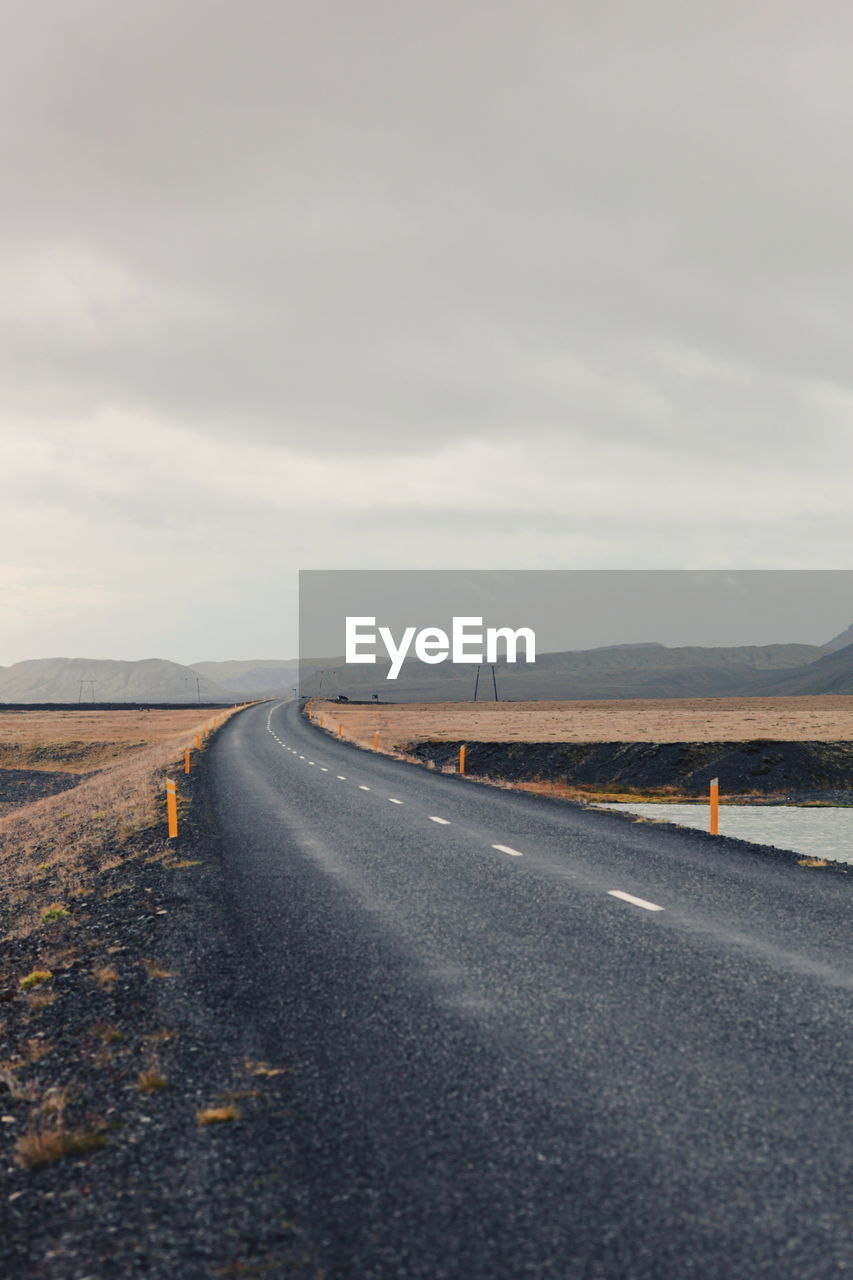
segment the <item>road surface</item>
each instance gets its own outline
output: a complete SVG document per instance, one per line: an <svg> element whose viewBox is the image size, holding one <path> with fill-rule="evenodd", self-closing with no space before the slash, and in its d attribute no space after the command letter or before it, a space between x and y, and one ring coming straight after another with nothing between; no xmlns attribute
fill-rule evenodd
<svg viewBox="0 0 853 1280"><path fill-rule="evenodd" d="M236 717L215 739L210 758L237 917L233 926L263 992L230 1015L250 1019L269 1059L292 1066L288 1149L282 1153L282 1184L312 1254L328 1277L587 1278L662 1280L838 1277L853 1274L850 1221L853 1162L849 1124L853 1094L851 883L703 839L445 776L341 744L303 721L292 704L261 704Z"/></svg>

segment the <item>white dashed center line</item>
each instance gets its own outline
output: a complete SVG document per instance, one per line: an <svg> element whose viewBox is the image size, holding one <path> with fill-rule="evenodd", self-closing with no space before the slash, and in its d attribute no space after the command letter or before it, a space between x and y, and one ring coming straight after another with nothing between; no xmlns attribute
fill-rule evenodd
<svg viewBox="0 0 853 1280"><path fill-rule="evenodd" d="M661 911L665 909L662 906L655 904L619 890L610 890L608 894L622 900L647 910L652 911Z"/></svg>
<svg viewBox="0 0 853 1280"><path fill-rule="evenodd" d="M648 911L656 912L663 911L664 907L620 890L608 890L608 895ZM300 760L306 760L305 756L298 753L296 749L292 748L273 731L268 719L267 728L277 743L293 755L297 755ZM490 847L495 850L513 857L523 857L523 852L505 844L494 843ZM440 825L451 825L451 821L437 815L428 815L430 821ZM403 801L394 797L388 797L388 802L397 805L404 805ZM364 784L359 784L359 789L366 792L371 791L371 787ZM340 781L347 781L347 775L337 774L336 778ZM329 772L328 768L319 765L321 772ZM314 761L308 759L307 764L317 767Z"/></svg>

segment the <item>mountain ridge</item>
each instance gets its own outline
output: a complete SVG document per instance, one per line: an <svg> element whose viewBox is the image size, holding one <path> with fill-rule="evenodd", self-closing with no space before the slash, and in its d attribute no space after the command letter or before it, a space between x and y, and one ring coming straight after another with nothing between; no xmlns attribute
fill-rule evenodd
<svg viewBox="0 0 853 1280"><path fill-rule="evenodd" d="M255 659L201 662L186 666L163 658L132 661L78 658L33 659L0 668L0 703L153 702L192 703L288 696L300 680L302 693L316 693L322 676L324 694L363 700L377 695L383 701L469 700L474 695L475 667L425 666L409 659L396 682L386 681L387 663L344 669L343 658L320 658L300 664L297 659ZM792 696L813 693L853 693L853 644L832 651L825 646L782 644L759 646L667 646L654 642L542 653L534 666L496 664L500 698L516 700L560 699L571 700L746 696ZM491 692L491 672L482 668L478 693L481 697Z"/></svg>
<svg viewBox="0 0 853 1280"><path fill-rule="evenodd" d="M27 659L0 670L0 703L150 702L193 703L201 701L226 703L234 700L231 691L186 666L158 658L130 661L78 658Z"/></svg>

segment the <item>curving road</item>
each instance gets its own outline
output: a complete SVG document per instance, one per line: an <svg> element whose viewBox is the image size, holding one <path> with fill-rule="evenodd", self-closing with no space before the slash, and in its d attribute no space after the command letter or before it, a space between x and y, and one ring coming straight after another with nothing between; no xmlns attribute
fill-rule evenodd
<svg viewBox="0 0 853 1280"><path fill-rule="evenodd" d="M282 1183L315 1260L328 1276L661 1280L837 1277L853 1273L851 1237L853 1054L850 884L761 855L593 812L436 774L341 744L301 720L294 704L263 704L234 717L209 753L235 906L234 935L262 993L239 1010L270 1059L292 1064L288 1148L282 1154Z"/></svg>

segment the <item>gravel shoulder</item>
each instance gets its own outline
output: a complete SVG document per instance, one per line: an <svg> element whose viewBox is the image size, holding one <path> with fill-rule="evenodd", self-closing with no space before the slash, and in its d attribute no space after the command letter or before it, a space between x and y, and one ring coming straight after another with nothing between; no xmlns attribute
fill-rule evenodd
<svg viewBox="0 0 853 1280"><path fill-rule="evenodd" d="M186 804L179 840L173 849L159 831L116 853L115 865L99 874L90 893L69 902L69 915L47 922L27 937L0 943L0 1243L0 1273L12 1280L86 1280L139 1275L185 1280L217 1276L321 1276L289 1207L283 1158L288 1128L288 1063L269 1063L233 1011L239 1009L250 984L239 937L235 938L204 759L193 775L180 783ZM64 1148L82 1152L46 1159ZM205 1125L198 1119L202 1111L214 1111Z"/></svg>

